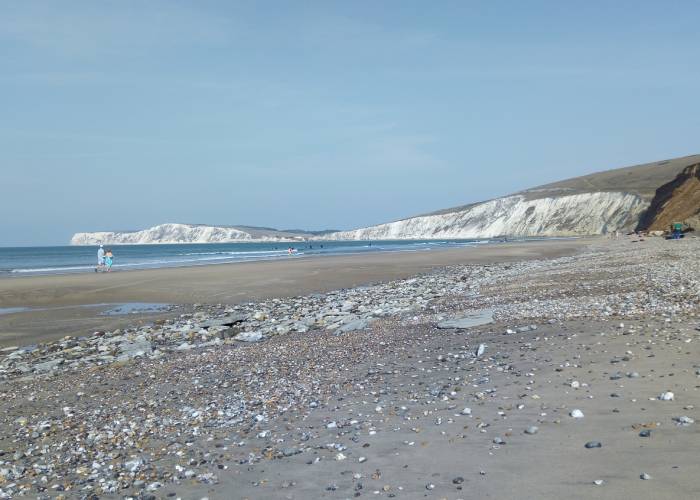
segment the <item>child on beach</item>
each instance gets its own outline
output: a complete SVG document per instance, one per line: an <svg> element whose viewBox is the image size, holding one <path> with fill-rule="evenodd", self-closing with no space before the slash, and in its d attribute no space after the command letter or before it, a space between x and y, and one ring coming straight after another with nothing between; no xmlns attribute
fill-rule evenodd
<svg viewBox="0 0 700 500"><path fill-rule="evenodd" d="M105 263L107 268L107 272L111 272L111 268L113 264L113 254L111 250L112 249L107 249L105 256Z"/></svg>

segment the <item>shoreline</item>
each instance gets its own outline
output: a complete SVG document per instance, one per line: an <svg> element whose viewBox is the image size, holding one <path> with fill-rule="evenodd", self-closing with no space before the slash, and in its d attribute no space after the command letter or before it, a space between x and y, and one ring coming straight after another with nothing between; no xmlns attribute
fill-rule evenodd
<svg viewBox="0 0 700 500"><path fill-rule="evenodd" d="M104 274L78 274L23 277L19 279L0 279L0 308L28 307L36 309L17 313L0 315L0 347L32 344L71 335L85 335L95 332L143 324L187 311L190 304L232 304L306 295L406 278L445 266L467 264L481 264L552 258L577 253L599 239L578 239L516 243L414 252L387 252L338 256L316 256L305 258L142 270ZM184 306L172 312L111 317L99 316L100 309L83 307L92 304L118 304L135 302L170 304Z"/></svg>
<svg viewBox="0 0 700 500"><path fill-rule="evenodd" d="M573 236L569 237L548 237L514 238L510 240L488 239L461 239L409 240L401 239L375 240L325 241L311 240L304 243L314 243L318 248L308 247L295 248L294 254L288 254L284 248L258 249L257 253L274 255L251 257L242 257L249 252L234 252L221 246L244 244L256 245L261 244L273 244L269 242L185 243L167 243L108 245L115 248L127 247L132 250L142 247L160 246L164 247L181 246L209 247L220 251L189 254L172 255L168 257L179 257L190 255L229 255L225 257L195 259L191 258L153 261L119 263L114 266L114 272L128 272L148 270L171 269L232 264L294 260L321 257L342 257L356 255L368 255L386 253L437 251L484 245L498 245L510 243L522 244L552 241L561 241L596 238L596 236ZM86 259L80 263L74 262L66 266L52 267L0 269L0 283L5 279L23 279L28 277L65 276L91 274L95 268L95 264L89 264L91 257L86 254L81 256ZM0 247L0 263L3 250L57 248L65 247ZM68 246L64 248L94 249L96 245L82 246ZM397 243L406 245L393 248L384 247ZM373 246L371 252L356 250ZM342 251L338 251L338 244L348 246ZM414 245L442 245L439 247L422 247ZM163 258L163 256L151 256L148 258ZM331 246L324 249L323 244Z"/></svg>
<svg viewBox="0 0 700 500"><path fill-rule="evenodd" d="M375 276L377 281L407 277L415 273L446 265L511 261L515 260L563 256L580 250L600 238L575 239L504 243L488 247L477 246L454 249L432 249L428 251L385 251L369 254L352 254L301 256L293 259L267 260L244 262L218 263L147 269L134 269L109 273L69 273L0 278L0 308L69 305L75 306L97 303L144 302L164 302L182 304L207 301L214 296L236 301L241 300L239 291L226 293L226 287L253 284L252 279L257 274L267 280L265 284L254 288L251 300L275 296L290 296L295 290L287 287L283 292L269 290L269 281L279 275L279 282L294 279L302 294L357 285L364 281L369 283ZM304 283L305 272L330 274L318 278L314 284ZM174 290L166 285L175 283L184 285L183 290ZM200 289L186 284L186 280L196 280ZM355 271L359 277L354 279L345 271ZM328 285L324 285L322 278L328 278ZM344 270L342 266L356 266ZM336 276L330 276L335 271Z"/></svg>

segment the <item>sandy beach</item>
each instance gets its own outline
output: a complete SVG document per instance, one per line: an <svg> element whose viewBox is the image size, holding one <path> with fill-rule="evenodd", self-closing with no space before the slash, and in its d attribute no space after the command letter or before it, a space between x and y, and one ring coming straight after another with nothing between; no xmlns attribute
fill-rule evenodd
<svg viewBox="0 0 700 500"><path fill-rule="evenodd" d="M294 499L322 498L549 499L694 499L700 494L695 455L699 444L700 372L700 241L622 238L560 248L551 256L515 255L501 262L485 254L482 262L450 262L447 254L439 267L426 266L397 279L290 298L269 297L249 304L199 305L152 324L48 343L28 350L8 350L0 364L3 397L0 408L0 492L7 497L71 498Z"/></svg>
<svg viewBox="0 0 700 500"><path fill-rule="evenodd" d="M0 279L0 308L24 307L40 309L16 314L0 314L0 346L31 344L68 335L84 335L99 330L108 330L135 324L144 324L158 318L169 317L173 314L152 314L106 317L99 315L108 306L91 308L81 307L90 304L114 304L139 302L189 305L194 303L229 304L279 297L297 296L407 277L442 266L461 264L478 264L563 256L578 251L591 241L587 239L522 242L477 247L419 252L398 252L357 255L303 258L279 261L269 261L95 274L89 273Z"/></svg>

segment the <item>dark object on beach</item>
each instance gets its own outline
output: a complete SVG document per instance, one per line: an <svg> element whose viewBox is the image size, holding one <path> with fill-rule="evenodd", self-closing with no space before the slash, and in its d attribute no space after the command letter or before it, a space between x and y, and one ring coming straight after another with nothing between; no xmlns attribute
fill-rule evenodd
<svg viewBox="0 0 700 500"><path fill-rule="evenodd" d="M602 444L600 442L596 441L590 441L585 444L585 448L590 449L597 448L601 448L602 446Z"/></svg>
<svg viewBox="0 0 700 500"><path fill-rule="evenodd" d="M685 234L684 233L684 224L680 222L674 222L670 227L670 233L664 238L668 240L674 239L673 240L684 238Z"/></svg>

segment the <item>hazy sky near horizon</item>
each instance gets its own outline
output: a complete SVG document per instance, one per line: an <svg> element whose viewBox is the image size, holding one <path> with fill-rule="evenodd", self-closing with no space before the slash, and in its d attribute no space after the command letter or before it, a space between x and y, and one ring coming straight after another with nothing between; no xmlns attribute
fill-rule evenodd
<svg viewBox="0 0 700 500"><path fill-rule="evenodd" d="M525 1L304 1L54 1L10 0L0 3L0 246L65 244L75 231L138 229L164 222L261 225L282 228L353 228L489 198L552 181L601 170L700 152L700 30L700 3L693 1Z"/></svg>

